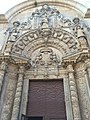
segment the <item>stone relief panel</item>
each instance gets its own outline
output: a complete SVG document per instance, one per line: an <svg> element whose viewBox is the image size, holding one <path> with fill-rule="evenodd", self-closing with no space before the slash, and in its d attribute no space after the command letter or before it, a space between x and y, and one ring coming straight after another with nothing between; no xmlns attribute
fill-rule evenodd
<svg viewBox="0 0 90 120"><path fill-rule="evenodd" d="M75 73L76 78L77 88L79 97L79 101L81 113L82 120L89 120L90 116L90 105L88 93L87 83L86 85L87 81L85 80L87 80L85 76L85 71L84 64L83 63L79 63L76 67L76 75Z"/></svg>

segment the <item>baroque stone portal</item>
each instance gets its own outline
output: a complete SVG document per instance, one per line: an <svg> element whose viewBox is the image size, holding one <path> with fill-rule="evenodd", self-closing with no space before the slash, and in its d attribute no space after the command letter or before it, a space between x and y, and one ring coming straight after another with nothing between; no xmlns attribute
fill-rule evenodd
<svg viewBox="0 0 90 120"><path fill-rule="evenodd" d="M15 12L10 16L8 24L3 34L6 40L5 45L4 45L0 54L0 64L1 62L0 71L0 120L22 120L20 119L26 120L26 113L28 101L28 96L29 84L29 80L36 81L44 81L44 79L46 83L52 83L46 81L55 80L59 82L61 78L63 85L63 102L65 99L65 108L67 120L90 120L90 52L89 35L90 29L82 17L73 17L73 14L80 14L74 10L70 17L70 13L71 8L65 7L69 10L67 15L61 5L50 1L42 4L42 2L38 3L38 6L34 7L35 3L33 4L29 1L32 7L31 8L24 7L27 5L26 2L20 10L22 11ZM56 87L57 88L58 84ZM54 90L56 89L51 89Z"/></svg>

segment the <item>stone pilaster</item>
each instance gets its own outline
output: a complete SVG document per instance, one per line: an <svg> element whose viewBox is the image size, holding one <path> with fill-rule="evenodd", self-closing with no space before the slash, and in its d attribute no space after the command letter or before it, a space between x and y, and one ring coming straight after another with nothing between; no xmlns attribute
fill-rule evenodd
<svg viewBox="0 0 90 120"><path fill-rule="evenodd" d="M7 66L6 62L3 61L1 64L0 73L0 94L1 92L2 85L3 83L4 77L6 70L6 66Z"/></svg>
<svg viewBox="0 0 90 120"><path fill-rule="evenodd" d="M21 98L22 92L23 83L24 75L24 66L20 66L18 75L18 79L16 91L14 102L14 104L12 114L11 120L18 120L20 107Z"/></svg>
<svg viewBox="0 0 90 120"><path fill-rule="evenodd" d="M78 99L77 90L74 76L73 72L74 72L72 65L69 65L67 66L68 70L69 81L70 89L71 101L72 105L73 119L74 120L81 120L80 112Z"/></svg>

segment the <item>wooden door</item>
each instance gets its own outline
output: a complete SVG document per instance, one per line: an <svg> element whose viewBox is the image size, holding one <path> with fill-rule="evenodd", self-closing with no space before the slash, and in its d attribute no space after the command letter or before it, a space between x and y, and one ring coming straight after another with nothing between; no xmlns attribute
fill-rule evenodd
<svg viewBox="0 0 90 120"><path fill-rule="evenodd" d="M28 115L29 119L31 120L33 119L30 119L31 117L40 118L40 117L44 119L42 120L66 120L65 106L64 97L63 80L44 80L38 81L40 80L34 81L35 80L31 81L30 80L28 95L27 113L27 117Z"/></svg>

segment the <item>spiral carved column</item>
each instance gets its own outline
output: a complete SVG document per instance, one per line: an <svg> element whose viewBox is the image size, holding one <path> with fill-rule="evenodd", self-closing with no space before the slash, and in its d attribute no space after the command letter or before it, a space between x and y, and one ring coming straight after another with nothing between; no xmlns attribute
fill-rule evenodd
<svg viewBox="0 0 90 120"><path fill-rule="evenodd" d="M68 70L69 81L70 91L71 101L72 105L73 119L74 120L81 120L80 111L79 105L77 92L76 85L73 72L74 72L72 65L69 65L67 66Z"/></svg>
<svg viewBox="0 0 90 120"><path fill-rule="evenodd" d="M24 73L24 66L20 66L19 71L18 77L18 81L16 91L14 102L14 104L12 114L11 120L18 120L19 112L20 108L20 104L22 92L23 83Z"/></svg>
<svg viewBox="0 0 90 120"><path fill-rule="evenodd" d="M3 83L4 77L6 70L6 66L7 66L6 62L3 61L1 64L0 73L0 94L1 92L2 85Z"/></svg>

